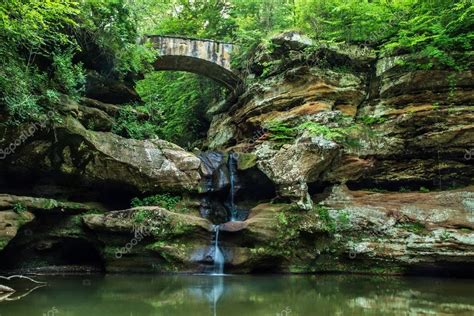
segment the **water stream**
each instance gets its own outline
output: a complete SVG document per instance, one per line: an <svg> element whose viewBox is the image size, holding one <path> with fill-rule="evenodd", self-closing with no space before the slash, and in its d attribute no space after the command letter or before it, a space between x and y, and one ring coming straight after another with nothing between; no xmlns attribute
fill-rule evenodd
<svg viewBox="0 0 474 316"><path fill-rule="evenodd" d="M220 152L211 152L202 152L199 156L202 162L204 177L204 188L206 193L201 200L200 212L203 217L208 219L214 223L213 234L213 256L214 260L212 275L223 275L224 271L224 255L219 245L219 223L242 220L235 202L236 193L239 189L239 182L237 174L237 164L238 154L232 152L227 156Z"/></svg>
<svg viewBox="0 0 474 316"><path fill-rule="evenodd" d="M215 225L214 228L215 239L214 242L214 264L213 275L223 275L224 273L224 263L225 259L223 254L219 246L219 225Z"/></svg>

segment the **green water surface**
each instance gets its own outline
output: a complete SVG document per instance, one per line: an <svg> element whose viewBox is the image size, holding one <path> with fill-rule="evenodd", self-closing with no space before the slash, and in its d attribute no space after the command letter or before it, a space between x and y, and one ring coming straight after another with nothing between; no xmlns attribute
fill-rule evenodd
<svg viewBox="0 0 474 316"><path fill-rule="evenodd" d="M51 316L69 316L124 315L128 316L151 315L220 315L224 316L241 315L272 315L284 316L307 315L474 315L474 280L444 279L413 277L409 278L391 277L331 275L315 276L279 276L275 275L261 276L197 276L113 275L97 276L40 276L35 278L48 282L47 286L39 288L26 295L25 289L7 297L0 296L0 316L44 315Z"/></svg>

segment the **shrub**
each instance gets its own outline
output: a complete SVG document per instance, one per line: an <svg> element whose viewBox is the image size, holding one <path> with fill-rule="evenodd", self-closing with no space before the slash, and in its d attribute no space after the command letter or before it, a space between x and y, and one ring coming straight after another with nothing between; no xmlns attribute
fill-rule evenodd
<svg viewBox="0 0 474 316"><path fill-rule="evenodd" d="M166 193L164 194L159 194L143 198L143 199L136 198L132 199L131 204L132 207L147 206L159 206L170 210L175 209L177 205L182 199L180 196L174 196Z"/></svg>
<svg viewBox="0 0 474 316"><path fill-rule="evenodd" d="M72 60L73 56L72 51L62 52L53 55L54 77L59 86L59 89L65 93L73 97L78 97L84 93L85 87L85 83L86 79L82 63L77 64L73 64Z"/></svg>
<svg viewBox="0 0 474 316"><path fill-rule="evenodd" d="M159 112L148 115L149 119L143 119L140 113L144 114L148 110L144 107L140 107L128 105L121 108L116 119L116 124L113 125L112 131L117 134L126 137L137 139L148 139L157 137L160 133L159 123L162 117Z"/></svg>

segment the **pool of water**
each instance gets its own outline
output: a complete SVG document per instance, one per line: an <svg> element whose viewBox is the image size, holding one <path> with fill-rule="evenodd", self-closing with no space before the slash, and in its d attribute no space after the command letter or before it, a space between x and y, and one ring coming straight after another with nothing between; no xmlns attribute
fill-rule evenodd
<svg viewBox="0 0 474 316"><path fill-rule="evenodd" d="M115 315L137 316L142 315L271 315L275 316L318 315L474 315L474 280L454 279L414 278L334 275L310 276L283 276L279 275L257 276L188 276L112 275L98 276L87 275L62 277L40 276L35 278L47 282L47 285L28 292L31 288L26 289L8 296L0 296L0 316L45 315L49 316L76 315L96 316Z"/></svg>

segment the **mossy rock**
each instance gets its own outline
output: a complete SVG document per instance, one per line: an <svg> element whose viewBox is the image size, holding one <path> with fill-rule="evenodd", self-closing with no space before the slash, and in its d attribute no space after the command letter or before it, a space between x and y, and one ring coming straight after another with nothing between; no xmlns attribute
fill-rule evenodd
<svg viewBox="0 0 474 316"><path fill-rule="evenodd" d="M255 154L247 153L239 153L238 155L237 166L238 170L246 170L256 166L257 161L257 157Z"/></svg>

